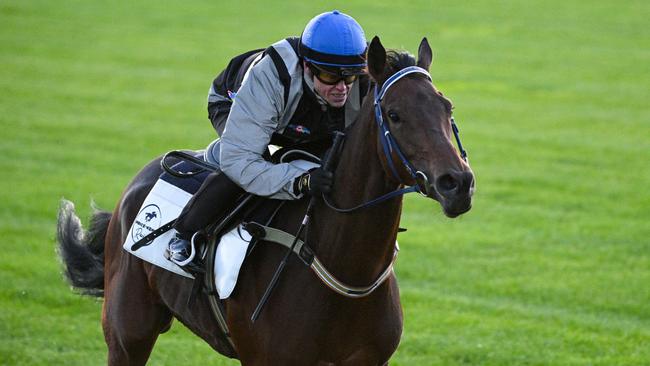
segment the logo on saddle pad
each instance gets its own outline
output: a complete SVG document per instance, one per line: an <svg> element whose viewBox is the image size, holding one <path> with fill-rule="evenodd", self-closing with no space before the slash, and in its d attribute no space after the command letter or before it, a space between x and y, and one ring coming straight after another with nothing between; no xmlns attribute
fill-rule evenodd
<svg viewBox="0 0 650 366"><path fill-rule="evenodd" d="M136 242L161 226L161 221L162 215L159 206L155 204L149 204L141 209L134 221L132 231L132 240Z"/></svg>

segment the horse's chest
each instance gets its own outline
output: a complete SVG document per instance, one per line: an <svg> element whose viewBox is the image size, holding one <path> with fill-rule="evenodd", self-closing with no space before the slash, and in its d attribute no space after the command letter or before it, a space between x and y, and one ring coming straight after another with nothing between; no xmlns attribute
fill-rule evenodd
<svg viewBox="0 0 650 366"><path fill-rule="evenodd" d="M303 329L307 337L316 340L314 354L319 354L322 362L330 362L334 364L348 364L363 365L362 360L370 359L380 361L387 361L396 349L401 337L402 329L402 314L399 299L388 298L386 294L378 293L379 297L383 297L383 301L372 301L372 299L348 299L336 294L331 302L320 301L320 306L315 304L313 308L321 314L313 314L316 321L310 322Z"/></svg>

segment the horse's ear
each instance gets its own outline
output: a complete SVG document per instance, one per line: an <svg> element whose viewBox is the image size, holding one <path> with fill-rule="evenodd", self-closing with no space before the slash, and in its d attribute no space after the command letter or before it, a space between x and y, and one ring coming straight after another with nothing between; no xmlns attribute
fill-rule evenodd
<svg viewBox="0 0 650 366"><path fill-rule="evenodd" d="M421 42L418 51L418 55L417 66L418 66L428 71L433 58L433 53L429 45L428 41L426 37L424 37Z"/></svg>
<svg viewBox="0 0 650 366"><path fill-rule="evenodd" d="M385 49L381 43L379 37L375 36L372 40L369 46L368 51L368 68L370 76L377 82L380 83L383 81L383 77L385 73L386 55Z"/></svg>

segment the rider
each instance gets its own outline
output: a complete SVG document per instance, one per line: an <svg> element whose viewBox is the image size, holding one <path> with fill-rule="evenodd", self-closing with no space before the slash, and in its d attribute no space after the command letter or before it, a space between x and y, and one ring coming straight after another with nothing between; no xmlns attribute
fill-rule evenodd
<svg viewBox="0 0 650 366"><path fill-rule="evenodd" d="M274 164L263 158L270 144L288 146L326 140L331 143L332 133L343 129L355 119L359 112L362 98L367 90L366 63L367 42L362 28L352 17L335 10L315 16L306 26L299 40L288 38L272 45L276 58L269 51L253 61L236 94L228 92L234 101L224 128L211 118L221 136L217 142L218 152L216 159L221 171L210 174L184 208L174 227L177 232L168 247L170 260L182 266L192 262L190 240L193 234L223 216L243 190L256 195L285 200L301 199L304 195L317 195L330 192L333 178L332 174L320 168L305 170L295 165L284 163ZM279 55L290 78L290 84L283 76L276 64ZM213 83L208 99L212 103L223 97L216 93Z"/></svg>

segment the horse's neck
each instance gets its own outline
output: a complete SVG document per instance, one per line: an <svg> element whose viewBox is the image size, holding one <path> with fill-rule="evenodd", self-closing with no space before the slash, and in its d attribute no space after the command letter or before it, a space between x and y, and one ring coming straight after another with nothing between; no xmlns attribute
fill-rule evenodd
<svg viewBox="0 0 650 366"><path fill-rule="evenodd" d="M321 204L315 213L311 231L316 231L312 238L318 237L316 251L322 262L343 281L352 284L367 284L376 278L392 259L401 210L401 196L384 202L378 205L349 214L337 213ZM377 153L377 129L372 118L372 108L366 106L358 120L348 133L335 175L335 182L331 200L338 206L346 208L358 205L398 188L397 184L387 180Z"/></svg>

